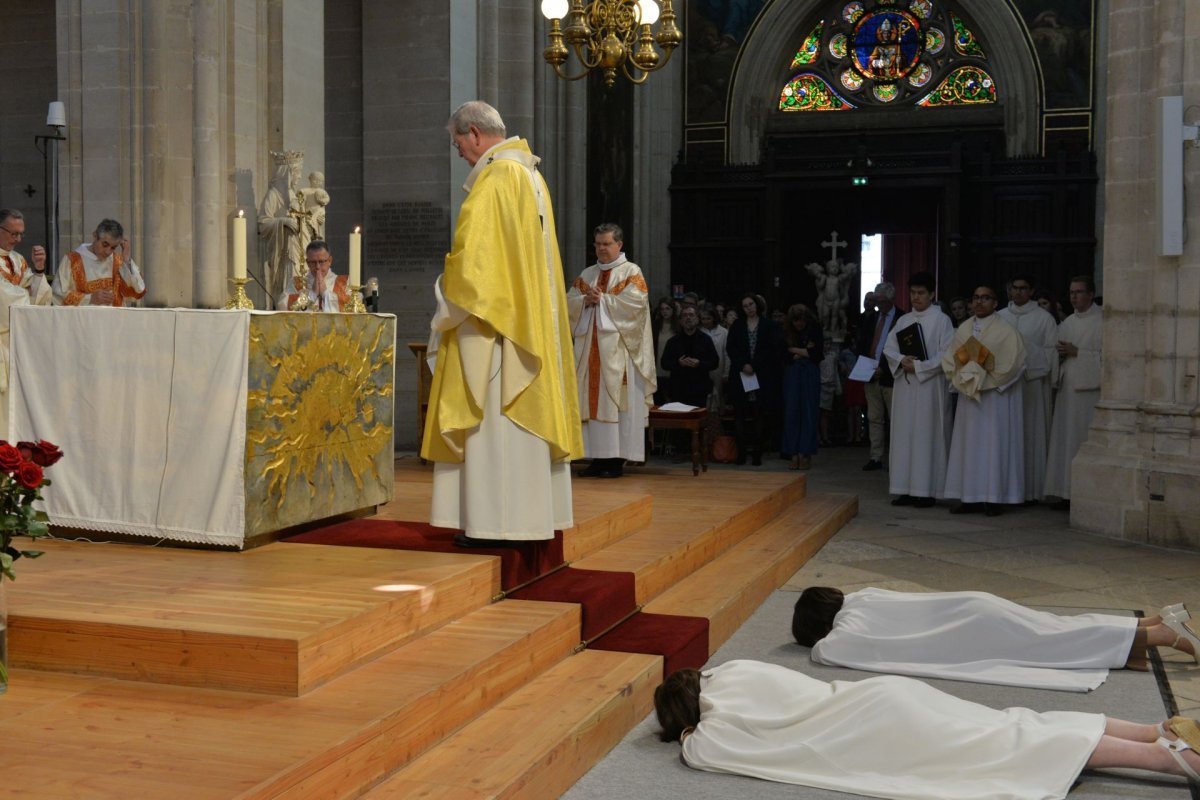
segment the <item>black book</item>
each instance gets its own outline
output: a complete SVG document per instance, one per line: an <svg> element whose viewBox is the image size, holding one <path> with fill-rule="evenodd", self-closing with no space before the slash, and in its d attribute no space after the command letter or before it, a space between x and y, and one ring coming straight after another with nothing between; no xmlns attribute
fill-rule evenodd
<svg viewBox="0 0 1200 800"><path fill-rule="evenodd" d="M922 329L919 323L914 323L903 330L897 332L897 341L900 352L903 356L912 356L918 361L924 361L928 359L927 350Z"/></svg>

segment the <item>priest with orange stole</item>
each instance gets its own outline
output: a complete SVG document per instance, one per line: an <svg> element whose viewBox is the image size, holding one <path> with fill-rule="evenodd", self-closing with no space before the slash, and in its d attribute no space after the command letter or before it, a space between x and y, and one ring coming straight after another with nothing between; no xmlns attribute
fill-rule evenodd
<svg viewBox="0 0 1200 800"><path fill-rule="evenodd" d="M623 231L611 222L596 227L593 240L598 261L584 270L568 290L567 303L575 345L575 365L586 455L593 463L580 474L590 477L620 477L625 460L644 461L645 428L657 381L648 300L648 289L639 266L627 259L623 250Z"/></svg>

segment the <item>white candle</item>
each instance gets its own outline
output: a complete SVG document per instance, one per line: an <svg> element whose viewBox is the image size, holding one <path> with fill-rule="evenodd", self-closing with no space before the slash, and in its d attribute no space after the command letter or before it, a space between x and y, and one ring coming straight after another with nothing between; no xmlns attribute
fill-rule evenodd
<svg viewBox="0 0 1200 800"><path fill-rule="evenodd" d="M356 227L349 237L349 270L348 281L351 286L361 286L361 235L360 228Z"/></svg>
<svg viewBox="0 0 1200 800"><path fill-rule="evenodd" d="M247 276L247 251L246 240L247 232L244 211L239 210L238 215L233 220L232 242L233 256L233 275L235 279L245 280Z"/></svg>

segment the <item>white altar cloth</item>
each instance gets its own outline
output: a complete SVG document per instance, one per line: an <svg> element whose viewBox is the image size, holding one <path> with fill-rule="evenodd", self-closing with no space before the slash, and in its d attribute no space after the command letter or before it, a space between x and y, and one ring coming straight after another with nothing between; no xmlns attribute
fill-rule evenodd
<svg viewBox="0 0 1200 800"><path fill-rule="evenodd" d="M12 372L9 396L10 441L46 439L62 447L65 457L46 473L53 483L43 493L51 524L220 545L242 545L245 519L243 467L245 451L249 314L187 309L60 308L27 306L10 315Z"/></svg>

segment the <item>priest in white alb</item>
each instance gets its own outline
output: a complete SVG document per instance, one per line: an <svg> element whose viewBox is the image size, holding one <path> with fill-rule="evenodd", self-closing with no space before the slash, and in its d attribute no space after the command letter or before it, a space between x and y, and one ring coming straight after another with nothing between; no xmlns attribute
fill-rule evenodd
<svg viewBox="0 0 1200 800"><path fill-rule="evenodd" d="M1058 392L1051 430L1044 492L1046 496L1062 498L1056 507L1068 509L1071 490L1071 462L1087 436L1100 393L1101 369L1102 311L1094 302L1095 290L1092 276L1082 275L1072 279L1069 290L1073 313L1057 327L1057 353L1052 380Z"/></svg>
<svg viewBox="0 0 1200 800"><path fill-rule="evenodd" d="M451 250L435 289L437 304L429 353L436 353L421 456L434 462L432 525L463 529L454 542L465 547L546 540L573 522L569 463L583 452L563 276L548 189L525 140L506 136L503 120L495 109L479 100L460 105L447 124L453 145L472 168L464 188L469 192L458 219Z"/></svg>
<svg viewBox="0 0 1200 800"><path fill-rule="evenodd" d="M941 364L943 354L953 338L954 328L950 318L934 303L935 277L927 272L918 272L909 277L909 297L912 310L900 318L887 337L883 353L895 378L892 396L889 456L889 491L895 496L891 505L931 507L944 490L951 423L948 388ZM919 327L925 348L925 359L903 354L899 337L911 338L907 332L915 325Z"/></svg>
<svg viewBox="0 0 1200 800"><path fill-rule="evenodd" d="M1020 335L1013 326L996 314L997 294L990 286L978 286L972 298L974 315L959 326L950 346L943 355L942 366L954 390L960 395L955 415L944 497L961 500L950 513L985 512L989 517L1001 514L1003 504L1021 504L1024 499L1023 409L1021 392L1016 386L1021 377L1025 362L1025 349Z"/></svg>
<svg viewBox="0 0 1200 800"><path fill-rule="evenodd" d="M576 379L583 432L584 455L593 461L581 476L611 478L621 477L624 461L644 461L645 431L657 379L646 282L638 265L628 260L623 251L623 231L614 223L603 223L594 229L594 247L598 262L584 269L566 295L574 344Z"/></svg>
<svg viewBox="0 0 1200 800"><path fill-rule="evenodd" d="M1052 365L1058 361L1058 355L1055 349L1057 328L1054 317L1031 300L1034 285L1028 275L1013 276L1009 284L1010 303L997 313L1015 327L1021 335L1026 351L1026 364L1021 389L1023 405L1025 479L1025 498L1027 502L1041 499L1043 492L1052 403L1050 376Z"/></svg>

